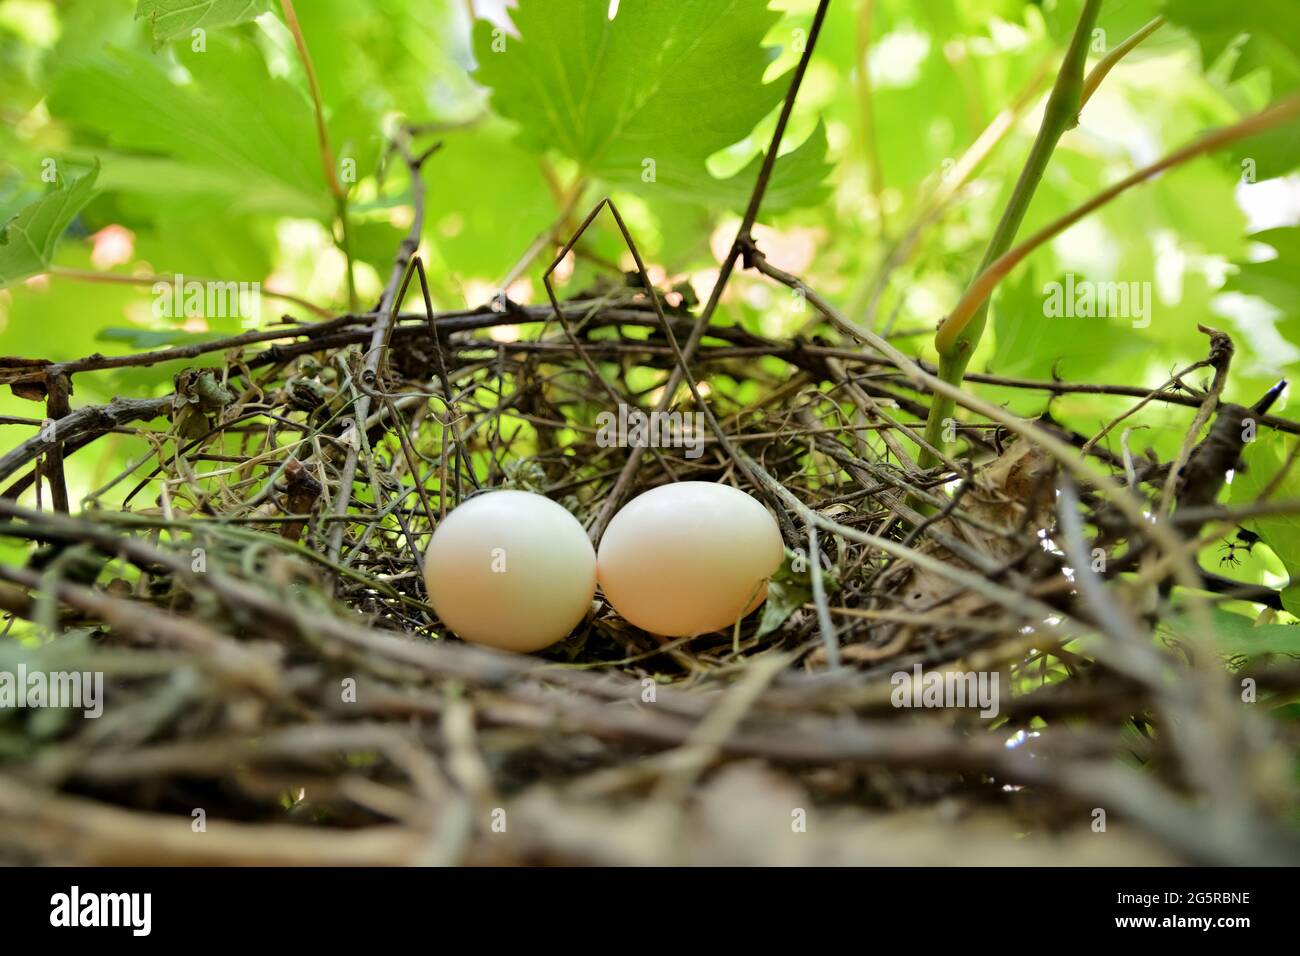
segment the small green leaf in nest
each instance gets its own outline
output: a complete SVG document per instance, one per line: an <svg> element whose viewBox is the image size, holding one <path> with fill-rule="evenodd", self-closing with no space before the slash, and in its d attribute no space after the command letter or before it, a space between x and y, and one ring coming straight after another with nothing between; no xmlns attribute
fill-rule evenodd
<svg viewBox="0 0 1300 956"><path fill-rule="evenodd" d="M769 581L767 597L756 638L759 639L781 628L794 613L812 600L811 570L808 557L801 552L792 552L787 550L785 560ZM839 590L839 580L823 569L822 580L827 594Z"/></svg>

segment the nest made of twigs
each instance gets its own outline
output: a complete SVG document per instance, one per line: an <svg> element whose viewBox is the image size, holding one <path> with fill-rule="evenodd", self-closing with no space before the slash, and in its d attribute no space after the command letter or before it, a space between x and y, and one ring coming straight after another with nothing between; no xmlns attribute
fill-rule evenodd
<svg viewBox="0 0 1300 956"><path fill-rule="evenodd" d="M1202 525L1138 519L1156 507L1172 463L1124 460L1043 418L1028 421L972 400L935 468L913 458L936 379L880 337L854 329L811 292L824 321L810 337L779 341L701 322L698 305L635 274L544 306L509 302L460 312L402 311L417 264L408 245L376 310L123 358L0 363L0 381L48 405L57 433L26 441L1 458L3 532L34 542L26 567L0 567L0 608L62 636L4 647L34 667L103 671L110 705L100 721L11 711L0 724L8 758L0 778L0 855L24 861L286 863L547 862L949 862L960 845L982 862L1295 862L1286 758L1296 743L1236 703L1227 670L1212 651L1150 639L1177 573L1198 573L1174 547ZM774 580L766 608L727 632L670 642L633 629L601 600L570 638L537 657L515 657L461 644L444 631L423 593L420 559L433 527L456 504L482 488L522 487L563 503L597 538L616 507L643 489L685 479L732 483L765 500L778 516L790 558ZM698 459L676 449L611 447L597 440L597 415L617 406L708 411L710 430ZM917 668L998 674L1003 691L995 720L967 708L921 711L894 706L895 676ZM166 396L70 408L73 378L106 368L192 360ZM68 501L62 463L124 433L145 439L147 452L76 506ZM1211 506L1222 482L1223 432L1213 433L1180 463L1179 506ZM1210 357L1186 370L1214 369L1218 387L1113 391L1214 413L1232 345L1216 332ZM1294 667L1251 670L1266 694L1300 686ZM800 285L747 244L747 262L770 279ZM1080 569L1095 547L1114 557L1104 572ZM34 487L35 509L13 503ZM1019 383L1052 392L1066 383Z"/></svg>

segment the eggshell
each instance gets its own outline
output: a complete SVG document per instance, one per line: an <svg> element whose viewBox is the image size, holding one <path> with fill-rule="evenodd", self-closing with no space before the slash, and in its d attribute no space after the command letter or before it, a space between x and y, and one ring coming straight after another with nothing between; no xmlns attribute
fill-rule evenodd
<svg viewBox="0 0 1300 956"><path fill-rule="evenodd" d="M565 508L541 495L512 490L496 490L471 497L449 513L436 527L426 555L424 574L430 603L443 623L463 640L518 652L536 651L566 637L590 609L596 585L595 552L583 527Z"/></svg>
<svg viewBox="0 0 1300 956"><path fill-rule="evenodd" d="M635 498L615 514L604 532L597 557L598 579L605 597L619 614L635 626L662 636L690 636L725 628L760 605L766 597L766 580L779 568L784 556L783 542L776 521L760 501L732 487L709 482L681 482L658 487Z"/></svg>

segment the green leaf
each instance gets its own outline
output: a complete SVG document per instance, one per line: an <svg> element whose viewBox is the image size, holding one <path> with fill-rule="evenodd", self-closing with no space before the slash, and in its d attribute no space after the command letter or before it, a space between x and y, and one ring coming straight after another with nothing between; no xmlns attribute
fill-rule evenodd
<svg viewBox="0 0 1300 956"><path fill-rule="evenodd" d="M348 155L347 144L351 139L361 146L372 140L382 147L382 118L386 113L399 112L413 118L453 125L478 117L487 94L468 76L473 64L470 21L464 0L421 0L417 3L359 3L354 0L312 0L297 5L298 17L312 55L329 120L331 137L340 155ZM285 50L296 60L297 51Z"/></svg>
<svg viewBox="0 0 1300 956"><path fill-rule="evenodd" d="M47 269L51 262L55 246L68 226L94 194L94 185L99 172L97 161L88 173L69 183L61 177L54 189L26 207L8 222L0 234L0 288Z"/></svg>
<svg viewBox="0 0 1300 956"><path fill-rule="evenodd" d="M790 151L779 155L763 199L763 208L769 212L778 212L821 201L831 191L824 181L833 167L826 160L827 141L825 126L819 122L814 130L801 145ZM698 202L711 202L731 207L741 207L746 204L757 180L764 156L759 154L740 172L725 180L712 179L708 181L696 179L686 184L679 197L672 196L672 184L660 178L660 184L667 187L668 198L688 199Z"/></svg>
<svg viewBox="0 0 1300 956"><path fill-rule="evenodd" d="M1249 237L1251 241L1272 247L1277 255L1273 258L1260 261L1240 261L1236 263L1237 272L1226 281L1223 292L1235 292L1263 299L1281 311L1279 323L1283 332L1291 332L1291 338L1297 338L1294 332L1300 332L1300 227L1283 227L1256 233Z"/></svg>
<svg viewBox="0 0 1300 956"><path fill-rule="evenodd" d="M444 148L428 162L430 181L430 211L426 232L450 268L463 275L483 277L492 282L506 271L537 234L553 222L558 213L535 157L512 137L507 123L490 116L487 121L468 128L449 131L443 138ZM491 178L485 189L483 176L484 164L490 162Z"/></svg>
<svg viewBox="0 0 1300 956"><path fill-rule="evenodd" d="M1264 490L1270 486L1290 454L1280 433L1268 433L1247 444L1242 457L1245 468L1236 472L1231 487L1230 502L1235 505L1249 504L1259 500ZM1300 615L1300 514L1279 514L1255 518L1243 523L1244 527L1256 533L1283 564L1291 578L1290 586L1282 592L1282 602L1289 612ZM1300 467L1292 466L1270 497L1270 501L1289 502L1300 500Z"/></svg>
<svg viewBox="0 0 1300 956"><path fill-rule="evenodd" d="M1013 276L1000 285L992 307L995 350L989 360L988 371L1007 376L1034 376L1050 373L1051 366L1062 351L1059 327L1054 328L1053 321L1043 318L1043 293L1038 284L1036 270L1027 266L1018 277Z"/></svg>
<svg viewBox="0 0 1300 956"><path fill-rule="evenodd" d="M808 565L809 559L803 556L797 556L787 551L785 560L768 582L768 591L756 639L760 639L780 628L793 613L812 600L811 570ZM828 594L838 590L840 584L829 574L823 571L822 580ZM794 566L797 559L804 570L796 571Z"/></svg>
<svg viewBox="0 0 1300 956"><path fill-rule="evenodd" d="M249 21L268 10L267 0L139 0L136 13L136 18L147 18L150 22L155 43L160 45L178 36L190 34L196 28L211 29L229 26Z"/></svg>
<svg viewBox="0 0 1300 956"><path fill-rule="evenodd" d="M284 78L271 76L260 50L238 37L209 36L206 52L197 53L178 45L174 54L186 73L182 77L167 57L106 45L71 64L55 79L49 100L51 113L84 137L105 139L113 150L142 161L131 180L119 186L139 206L173 209L179 204L213 218L252 213L323 219L332 215L316 149L311 104L300 90Z"/></svg>
<svg viewBox="0 0 1300 956"><path fill-rule="evenodd" d="M396 250L404 237L406 231L396 227L385 219L370 219L352 222L350 238L352 245L352 252L357 261L368 263L381 272L391 264Z"/></svg>
<svg viewBox="0 0 1300 956"><path fill-rule="evenodd" d="M992 306L992 321L996 346L988 364L988 372L1005 376L1049 379L1054 377L1079 378L1095 373L1099 366L1113 367L1117 361L1141 348L1141 342L1129 327L1133 320L1121 317L1086 317L1072 314L1067 307L1074 288L1095 280L1085 275L1060 275L1049 283L1039 283L1037 270L1026 268L1018 277L1014 275L1002 284ZM1042 398L1022 392L1009 397L1017 407L1029 409ZM1066 311L1063 315L1048 314L1047 302L1054 296Z"/></svg>
<svg viewBox="0 0 1300 956"><path fill-rule="evenodd" d="M1215 607L1211 611L1215 643L1223 654L1233 657L1245 657L1252 658L1268 654L1300 656L1300 626L1277 624L1256 626L1250 618ZM1177 637L1191 633L1191 622L1187 616L1179 614L1167 620L1163 629L1170 636Z"/></svg>
<svg viewBox="0 0 1300 956"><path fill-rule="evenodd" d="M1166 0L1164 14L1173 23L1190 31L1201 48L1203 66L1208 69L1231 47L1238 46L1239 56L1232 68L1231 79L1238 79L1259 68L1266 67L1272 71L1276 92L1300 85L1300 23L1293 0Z"/></svg>
<svg viewBox="0 0 1300 956"><path fill-rule="evenodd" d="M780 16L758 0L700 0L687 4L625 0L610 21L607 0L523 0L513 15L522 39L514 39L485 21L476 26L477 78L493 90L492 106L499 114L520 124L524 140L536 150L553 149L575 161L583 173L619 187L653 196L658 191L733 204L752 187L754 167L730 182L711 177L705 165L710 156L745 139L780 100L786 84L762 81L771 56L761 43ZM815 185L824 173L820 158L805 154L785 160L793 169L780 172L784 190L796 184ZM824 145L824 134L813 139Z"/></svg>
<svg viewBox="0 0 1300 956"><path fill-rule="evenodd" d="M1200 48L1202 64L1207 71L1222 63L1229 81L1239 81L1254 75L1266 75L1273 100L1300 88L1300 20L1293 0L1166 0L1165 14L1172 23L1189 31ZM1300 159L1300 123L1288 123L1234 145L1230 151L1235 164L1250 159L1260 180L1281 176L1295 168Z"/></svg>

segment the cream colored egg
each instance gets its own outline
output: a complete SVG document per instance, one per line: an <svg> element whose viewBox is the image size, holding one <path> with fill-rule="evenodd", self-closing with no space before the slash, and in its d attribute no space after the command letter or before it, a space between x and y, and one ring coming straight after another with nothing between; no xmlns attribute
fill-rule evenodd
<svg viewBox="0 0 1300 956"><path fill-rule="evenodd" d="M709 482L681 482L658 487L635 498L613 516L601 540L598 555L598 579L604 595L617 612L635 626L662 636L692 636L732 626L739 617L755 609L766 598L766 580L779 568L784 556L783 542L776 521L760 501L732 487Z"/></svg>
<svg viewBox="0 0 1300 956"><path fill-rule="evenodd" d="M560 505L540 495L514 490L499 490L473 496L451 511L435 529L426 557L424 571L429 600L442 622L463 640L518 652L534 652L566 637L590 609L596 585L595 552L581 524Z"/></svg>

